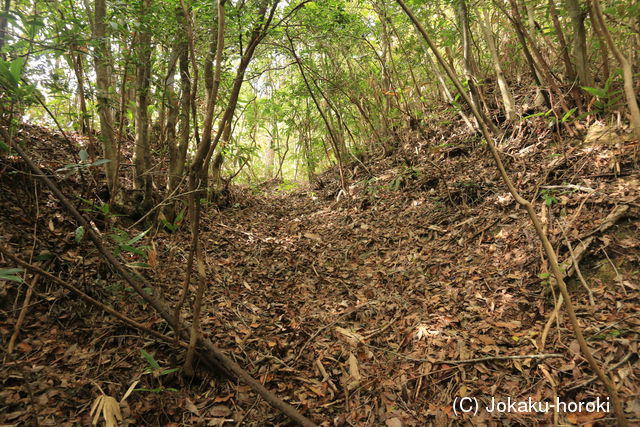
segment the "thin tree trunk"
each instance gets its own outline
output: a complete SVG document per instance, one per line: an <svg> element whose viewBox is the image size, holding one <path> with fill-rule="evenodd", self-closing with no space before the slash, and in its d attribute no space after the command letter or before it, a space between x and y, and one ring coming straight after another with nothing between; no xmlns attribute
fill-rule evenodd
<svg viewBox="0 0 640 427"><path fill-rule="evenodd" d="M178 41L173 47L171 57L167 66L167 73L164 82L164 87L166 110L166 121L162 130L162 144L167 150L169 157L169 165L167 173L167 187L165 193L166 198L173 194L179 184L183 174L173 175L177 156L177 148L176 127L180 110L180 104L175 89L175 73L178 60L180 53L180 45ZM174 200L164 206L162 211L167 221L173 222L176 216Z"/></svg>
<svg viewBox="0 0 640 427"><path fill-rule="evenodd" d="M470 98L475 104L478 109L481 109L480 99L475 79L475 75L477 70L477 66L474 60L471 49L471 37L469 25L468 11L465 0L458 0L458 9L457 7L459 25L462 31L463 66L465 78L469 89Z"/></svg>
<svg viewBox="0 0 640 427"><path fill-rule="evenodd" d="M549 11L559 43L562 57L565 69L566 76L569 81L574 81L576 74L574 69L569 55L569 51L560 22L558 17L557 10L555 6L555 0L549 0Z"/></svg>
<svg viewBox="0 0 640 427"><path fill-rule="evenodd" d="M516 108L514 99L503 72L502 69L501 61L496 48L495 39L491 28L488 27L491 21L487 12L485 11L483 18L478 20L478 22L484 35L490 54L492 58L499 89L502 97L506 117L507 121L512 121L516 119Z"/></svg>
<svg viewBox="0 0 640 427"><path fill-rule="evenodd" d="M100 121L101 133L100 137L103 149L103 157L111 161L104 165L109 190L112 202L120 204L121 200L118 175L119 163L119 155L114 135L113 119L110 95L111 54L106 29L106 0L95 0L94 21L93 35L95 40L96 47L94 55L96 78L96 93L97 105Z"/></svg>
<svg viewBox="0 0 640 427"><path fill-rule="evenodd" d="M212 165L213 193L215 194L220 190L222 183L221 168L224 160L222 151L229 141L231 136L231 127L235 111L238 101L246 70L252 59L256 49L267 34L280 0L276 0L267 14L267 7L268 1L263 2L259 12L257 16L263 17L258 22L251 32L251 36L246 49L241 58L238 66L226 109L222 118L215 138L210 145L204 161L203 171L208 171L211 159L216 148L220 143L220 149Z"/></svg>
<svg viewBox="0 0 640 427"><path fill-rule="evenodd" d="M140 24L140 31L138 34L137 53L136 88L137 86L136 113L135 121L136 127L136 133L134 154L135 176L136 188L144 190L144 196L140 208L145 211L151 208L153 204L153 182L151 172L149 133L148 102L150 74L151 70L150 58L151 50L151 35L143 13ZM141 5L144 11L148 10L151 6L151 0L143 0Z"/></svg>
<svg viewBox="0 0 640 427"><path fill-rule="evenodd" d="M588 60L586 36L584 21L586 16L586 12L582 10L578 0L566 0L567 8L572 24L574 36L573 39L573 53L575 58L576 70L580 85L589 87L593 86L593 80L589 71L588 64Z"/></svg>
<svg viewBox="0 0 640 427"><path fill-rule="evenodd" d="M11 0L5 0L4 4L3 13L0 17L0 50L3 48L6 42L7 35L8 19L8 15L10 11L11 5ZM4 59L4 54L2 56Z"/></svg>
<svg viewBox="0 0 640 427"><path fill-rule="evenodd" d="M292 54L300 72L301 76L309 94L328 131L338 165L342 188L346 193L346 184L343 171L343 164L339 149L339 145L335 131L326 114L322 108L310 85L300 59L295 51L293 43L287 32L287 36L289 40L290 48Z"/></svg>
<svg viewBox="0 0 640 427"><path fill-rule="evenodd" d="M82 57L79 53L77 54L72 53L70 59L72 63L77 83L77 93L80 106L79 116L81 128L81 133L86 136L90 135L90 129L89 116L87 110L84 86L84 74Z"/></svg>
<svg viewBox="0 0 640 427"><path fill-rule="evenodd" d="M609 57L609 53L607 47L607 43L606 38L602 32L600 26L596 22L597 17L594 17L595 13L591 1L587 1L587 4L592 21L592 25L593 31L597 34L599 49L600 47L602 66L602 75L600 81L605 82L609 79L610 75Z"/></svg>
<svg viewBox="0 0 640 427"><path fill-rule="evenodd" d="M631 117L631 126L635 137L640 139L640 111L634 90L633 77L633 68L631 62L622 53L613 40L604 20L599 0L592 0L592 6L594 13L594 23L600 27L600 31L604 36L611 50L623 69L624 85L624 91Z"/></svg>

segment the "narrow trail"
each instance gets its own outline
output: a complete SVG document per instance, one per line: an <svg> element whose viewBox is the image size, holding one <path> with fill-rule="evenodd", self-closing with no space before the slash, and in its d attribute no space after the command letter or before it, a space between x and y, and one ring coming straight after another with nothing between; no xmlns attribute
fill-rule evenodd
<svg viewBox="0 0 640 427"><path fill-rule="evenodd" d="M454 146L420 151L410 142L393 157L370 163L368 172L351 170L351 197L336 197L339 186L336 170L321 175L319 188L235 188L229 207L218 211L213 205L204 210L200 238L205 252L208 282L202 316L202 331L268 388L316 421L370 425L426 425L443 425L455 417L452 405L456 397L473 396L488 404L491 396L579 401L605 395L601 385L594 381L563 319L552 327L542 349L541 334L554 306L536 238L524 212L517 209L501 189L481 147ZM246 419L249 425L273 425L287 421L243 385L200 369L191 381L176 374L159 380L143 373L147 366L140 349L152 353L161 367L179 367L182 355L170 347L137 335L65 292L55 291L50 298L40 292L30 309L16 351L33 369L12 363L5 365L2 397L12 410L7 419L31 416L18 408L40 405L38 411L54 418L90 423L87 408L76 405L78 395L94 396L98 380L110 396L121 396L136 378L151 392L135 391L128 402L137 422L153 425L186 416L197 420ZM533 198L533 182L544 182L556 189L541 196L556 200L540 206L562 259L569 257L560 227L564 227L574 246L591 235L596 238L580 264L594 294L595 305L590 305L586 291L575 281L569 283L585 333L599 358L616 372L621 393L632 401L637 392L638 271L640 263L639 212L640 184L632 154L635 144L576 146L567 157L554 156L554 147L516 144L503 148L521 173L520 184ZM6 162L0 202L4 210L0 237L25 259L31 255L33 228L40 230L34 254L52 262L48 269L146 325L165 332L163 323L125 289L87 242L74 242L76 226L51 197L24 173L20 161ZM139 270L167 299L176 301L184 276L189 236L185 225L174 233L160 232L139 242L155 250L151 268ZM69 161L51 150L47 133L33 130L35 159L51 173ZM552 415L529 413L516 416L521 425L546 424ZM623 206L628 211L605 231L598 230L608 216ZM607 419L608 414L590 412L570 418L577 423ZM12 392L28 374L36 403L25 393ZM78 181L59 179L68 194L82 189ZM20 201L28 197L38 201L38 210L29 210ZM490 422L494 415L481 411L472 422ZM3 340L11 334L12 322L0 323ZM125 263L140 261L134 254L122 253ZM115 249L113 230L102 235ZM619 174L611 174L611 161L618 161ZM90 210L85 214L99 222L100 215Z"/></svg>

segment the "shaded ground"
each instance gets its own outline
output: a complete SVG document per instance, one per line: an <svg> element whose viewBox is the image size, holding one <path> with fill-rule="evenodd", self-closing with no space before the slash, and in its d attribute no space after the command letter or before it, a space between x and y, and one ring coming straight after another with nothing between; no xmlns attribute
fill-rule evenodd
<svg viewBox="0 0 640 427"><path fill-rule="evenodd" d="M230 209L206 211L201 239L207 254L208 287L202 329L255 377L311 418L325 425L445 425L467 419L477 425L501 418L481 410L475 417L456 417L453 406L455 397L475 397L487 405L493 396L500 399L586 401L607 395L599 382L587 383L592 373L580 354L567 320L562 314L543 344L540 336L554 306L539 243L526 215L504 190L482 145L452 128L426 129L423 137L408 136L390 158L350 167L351 197L339 194L335 170L320 177L317 187L283 191L284 185L252 195L249 189L235 189ZM35 413L42 425L90 424L89 407L101 391L120 400L134 380L147 391L134 391L126 400L124 416L139 425L233 425L274 425L288 422L244 386L202 371L191 382L174 373L155 377L144 373L150 362L140 355L143 347L162 368L180 367L183 354L127 329L44 281L39 283L14 353L3 356L0 422L33 425ZM595 297L593 306L580 283L571 283L576 309L596 357L612 369L630 419L640 420L638 353L640 267L638 146L621 131L590 132L588 142L555 143L543 124L533 123L520 129L502 149L515 181L526 197L548 201L539 205L552 241L563 260L569 257L562 227L574 246L591 234L595 237L581 266ZM74 225L47 192L17 170L25 170L19 160L0 160L1 242L27 258L52 252L48 268L149 326L164 331L163 324L124 287L86 242L75 244ZM185 225L176 234L162 232L142 239L151 269L139 270L169 299L176 299L184 276L189 236ZM3 344L9 340L22 299L16 295L17 286L3 284L0 329ZM51 173L68 160L49 154L51 137L44 137L32 152ZM560 422L612 424L611 413L558 414ZM519 413L506 416L514 425L550 424L554 414ZM619 205L628 206L627 214L606 232L596 231L604 219ZM561 358L490 360L456 365L466 359L559 353ZM78 180L67 179L67 192L80 191ZM144 260L125 252L128 262ZM37 198L40 208L26 212Z"/></svg>

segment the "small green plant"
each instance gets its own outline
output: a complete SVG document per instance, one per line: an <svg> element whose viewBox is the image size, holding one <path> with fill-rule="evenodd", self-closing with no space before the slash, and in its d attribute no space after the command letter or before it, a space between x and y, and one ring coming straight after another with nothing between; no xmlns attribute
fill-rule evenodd
<svg viewBox="0 0 640 427"><path fill-rule="evenodd" d="M23 269L19 268L10 268L8 269L0 269L0 280L3 281L11 281L19 283L23 283L23 279L15 274L23 272Z"/></svg>
<svg viewBox="0 0 640 427"><path fill-rule="evenodd" d="M100 159L93 162L89 162L89 154L85 149L81 149L78 154L80 159L80 162L76 164L68 164L56 170L58 172L66 172L65 177L66 178L81 169L98 166L102 165L111 161L110 159Z"/></svg>
<svg viewBox="0 0 640 427"><path fill-rule="evenodd" d="M114 214L110 212L110 207L108 203L95 203L87 199L79 198L81 201L90 207L81 209L86 212L91 212L101 214L107 218L113 216L123 216L121 215Z"/></svg>
<svg viewBox="0 0 640 427"><path fill-rule="evenodd" d="M375 195L379 192L379 187L375 185L374 184L379 180L375 177L371 177L363 180L363 191L369 195Z"/></svg>
<svg viewBox="0 0 640 427"><path fill-rule="evenodd" d="M551 276L549 272L546 272L538 274L538 278L541 279L541 283L542 285L546 285L549 284L549 280L550 276Z"/></svg>
<svg viewBox="0 0 640 427"><path fill-rule="evenodd" d="M541 196L547 206L550 206L556 203L558 203L558 201L553 195L551 190L545 189L541 191Z"/></svg>
<svg viewBox="0 0 640 427"><path fill-rule="evenodd" d="M593 110L586 113L582 116L598 113L604 113L616 109L621 103L623 95L622 89L612 90L611 85L615 78L621 74L621 70L619 69L612 73L605 83L604 88L590 87L582 87L583 90L596 98L596 99L593 103Z"/></svg>
<svg viewBox="0 0 640 427"><path fill-rule="evenodd" d="M418 178L421 174L420 170L414 167L410 166L403 166L399 174L391 181L390 186L393 190L397 190L405 186L408 181Z"/></svg>
<svg viewBox="0 0 640 427"><path fill-rule="evenodd" d="M141 391L152 392L157 393L165 391L170 391L177 392L178 390L174 388L164 387L162 385L161 377L168 375L179 370L179 368L164 368L157 362L153 356L143 349L140 349L141 355L147 363L147 367L145 369L143 374L150 374L160 382L160 387L152 388L136 388L135 391Z"/></svg>
<svg viewBox="0 0 640 427"><path fill-rule="evenodd" d="M178 230L183 222L185 216L186 210L187 209L183 209L183 210L179 212L173 222L171 222L163 218L161 221L164 227L172 233Z"/></svg>
<svg viewBox="0 0 640 427"><path fill-rule="evenodd" d="M110 234L110 236L117 246L113 253L117 256L123 253L127 253L140 256L145 260L147 259L147 250L151 247L147 245L140 245L138 242L151 230L150 228L137 235L132 238L125 230L114 228L115 232ZM150 268L151 266L145 262L136 262L127 264L128 266L136 268Z"/></svg>

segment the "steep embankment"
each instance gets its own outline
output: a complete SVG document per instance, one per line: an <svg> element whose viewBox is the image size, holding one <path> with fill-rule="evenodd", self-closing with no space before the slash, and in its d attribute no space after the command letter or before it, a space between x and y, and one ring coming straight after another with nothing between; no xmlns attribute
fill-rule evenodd
<svg viewBox="0 0 640 427"><path fill-rule="evenodd" d="M577 401L605 395L580 355L563 315L544 340L540 338L554 307L537 238L526 217L503 188L481 143L451 128L426 129L422 137L408 135L392 156L350 168L350 197L340 196L335 170L319 178L318 189L274 190L258 195L237 188L234 208L206 211L201 238L206 254L209 281L202 330L267 386L318 422L387 425L442 425L456 418L451 407L456 397L473 396L487 403L492 396ZM537 204L562 260L570 259L563 230L572 245L594 297L593 306L581 284L571 283L578 313L597 358L611 367L631 418L638 418L637 315L640 264L638 145L609 129L591 130L588 141L553 142L543 123L529 122L501 148L515 181L527 197L548 202ZM66 294L41 284L13 355L3 365L3 422L31 421L30 409L43 419L88 421L88 406L99 393L95 384L119 399L135 378L148 388L175 387L181 391L135 392L128 398L127 416L138 424L179 423L210 423L227 419L268 426L284 419L241 384L209 378L203 370L200 379L189 384L172 375L156 378L142 374L146 366L139 349L145 347L163 367L179 366L174 350L132 333ZM100 262L88 243L74 244L74 225L47 193L37 186L38 215L22 215L24 176L10 173L21 168L19 159L2 160L2 240L28 259L36 235L34 255L55 254L46 266L151 327L162 326ZM185 227L175 234L161 233L146 239L152 268L142 271L170 299L176 299L183 277L189 237ZM4 343L11 334L21 299L15 297L15 287L6 287L1 310L8 314L0 329ZM508 414L513 424L551 423L554 414ZM603 413L560 414L560 420L576 423L612 417ZM543 359L517 359L517 355L561 354ZM476 425L493 416L481 410L472 420ZM55 161L42 155L39 161L55 171ZM607 224L606 218L621 211L614 224ZM582 253L579 242L590 242Z"/></svg>

